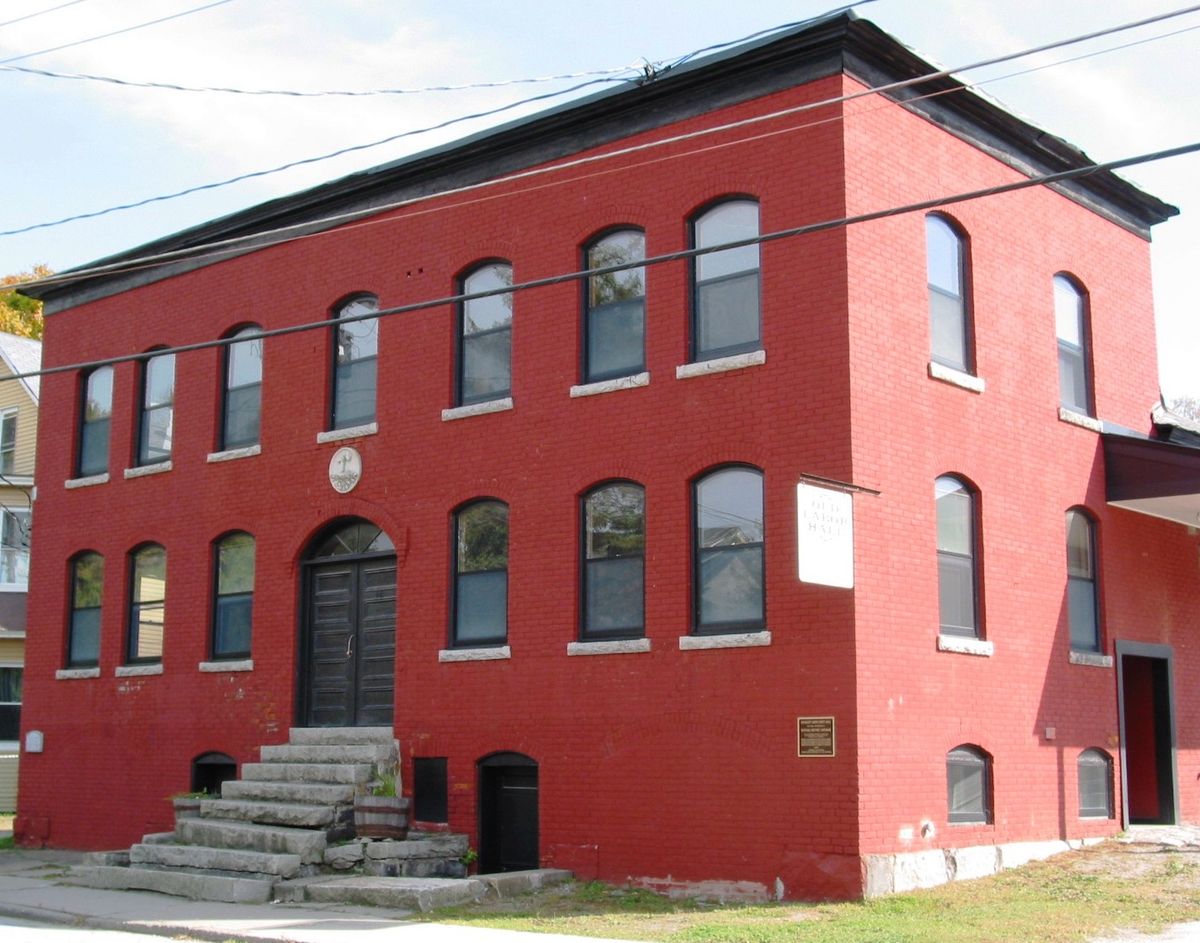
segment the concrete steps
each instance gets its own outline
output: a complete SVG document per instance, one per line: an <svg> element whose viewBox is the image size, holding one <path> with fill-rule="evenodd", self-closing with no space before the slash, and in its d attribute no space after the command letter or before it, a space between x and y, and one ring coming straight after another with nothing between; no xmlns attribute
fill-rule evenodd
<svg viewBox="0 0 1200 943"><path fill-rule="evenodd" d="M131 867L107 866L78 866L72 870L70 882L94 888L129 890L147 890L191 899L233 903L265 903L273 899L276 880L247 877L231 877L219 875Z"/></svg>
<svg viewBox="0 0 1200 943"><path fill-rule="evenodd" d="M270 854L296 854L303 863L321 863L328 843L324 831L264 825L253 823L200 818L182 820L177 823L176 840L186 845L213 847L252 851Z"/></svg>
<svg viewBox="0 0 1200 943"><path fill-rule="evenodd" d="M383 766L396 761L396 749L394 745L378 744L308 745L288 744L260 747L260 758L263 763L334 764L344 765L355 764L365 764Z"/></svg>
<svg viewBox="0 0 1200 943"><path fill-rule="evenodd" d="M201 801L201 818L210 818L306 828L325 828L339 824L340 819L337 804L305 804L293 802L277 802L219 799Z"/></svg>
<svg viewBox="0 0 1200 943"><path fill-rule="evenodd" d="M129 851L130 865L145 865L157 867L222 872L233 872L289 878L297 876L303 864L298 854L278 854L206 846L162 844L135 844Z"/></svg>
<svg viewBox="0 0 1200 943"><path fill-rule="evenodd" d="M296 782L261 780L241 780L227 782L222 786L221 800L245 800L275 802L293 802L303 804L342 804L352 802L355 794L355 784L317 784Z"/></svg>
<svg viewBox="0 0 1200 943"><path fill-rule="evenodd" d="M268 763L243 764L241 776L243 781L263 781L320 784L341 784L364 785L374 777L374 766L369 763L329 763L325 764L309 763L272 762Z"/></svg>

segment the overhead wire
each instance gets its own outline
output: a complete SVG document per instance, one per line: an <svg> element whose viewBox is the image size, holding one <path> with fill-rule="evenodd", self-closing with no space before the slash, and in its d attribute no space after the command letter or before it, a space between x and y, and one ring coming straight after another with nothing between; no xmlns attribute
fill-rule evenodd
<svg viewBox="0 0 1200 943"><path fill-rule="evenodd" d="M68 0L68 2L62 3L55 6L31 13L20 16L0 23L1 28L32 19L69 7L85 2L85 0Z"/></svg>
<svg viewBox="0 0 1200 943"><path fill-rule="evenodd" d="M1075 179L1098 173L1199 152L1200 146L1197 142L1048 174L1038 175L988 187L877 210L810 223L708 246L677 250L631 261L541 277L481 291L465 292L341 317L335 322L328 318L258 331L258 339L284 336L364 321L370 321L497 296L538 289L629 270L680 261L748 246L754 246L908 214L930 210ZM88 370L103 366L145 361L154 357L227 347L246 338L236 335L128 354L60 365L0 377L0 382Z"/></svg>
<svg viewBox="0 0 1200 943"><path fill-rule="evenodd" d="M253 242L256 248L327 234L306 232L316 226L333 226L354 223L366 225L394 222L412 215L362 222L363 217L375 216L436 198L458 195L660 147L883 93L899 91L934 80L1127 30L1200 10L1199 4L1189 8L991 58L952 69L945 69L908 79L873 87L665 138L574 159L419 196L227 239L210 241L201 245L108 264L72 270L27 284L47 286L88 276L138 270L187 258L192 259L216 258L241 251L243 246ZM915 96L894 103L901 107L928 98L967 90L980 85L1049 67L1043 65L923 95ZM717 147L757 140L763 137L811 127L824 121L844 119L841 113L833 118L744 138ZM625 171L641 165L626 164L616 170ZM529 192L536 187L504 194L508 196ZM688 156L706 149L674 155ZM576 177L561 182L574 182L585 178ZM1086 54L1097 55L1110 50L1102 50ZM465 205L461 201L444 209Z"/></svg>

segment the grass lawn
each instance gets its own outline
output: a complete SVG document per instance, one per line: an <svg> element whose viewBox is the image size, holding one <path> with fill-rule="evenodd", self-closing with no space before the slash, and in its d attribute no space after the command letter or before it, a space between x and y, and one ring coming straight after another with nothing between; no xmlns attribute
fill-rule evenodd
<svg viewBox="0 0 1200 943"><path fill-rule="evenodd" d="M1059 943L1082 940L1120 928L1156 930L1177 922L1200 919L1200 853L1109 843L994 876L861 903L733 905L671 900L643 890L593 883L577 883L514 898L440 911L428 916L435 921L500 928L681 943L773 943L777 941L819 941L823 943L953 943Z"/></svg>

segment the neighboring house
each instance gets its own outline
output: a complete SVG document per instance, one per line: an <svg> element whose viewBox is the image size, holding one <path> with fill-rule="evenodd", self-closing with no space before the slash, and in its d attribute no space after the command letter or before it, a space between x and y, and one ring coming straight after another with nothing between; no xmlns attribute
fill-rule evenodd
<svg viewBox="0 0 1200 943"><path fill-rule="evenodd" d="M468 833L486 870L547 866L657 888L744 897L862 896L974 874L1137 824L1200 818L1200 582L1197 577L1200 448L1150 409L1158 397L1149 249L1150 228L1177 211L948 77L884 95L862 91L936 70L869 22L843 13L177 234L26 291L45 301L47 363L78 367L43 379L46 408L65 419L40 437L39 516L72 523L37 534L23 731L42 751L23 754L17 841L91 849L116 847L171 825L167 794L187 789L207 756L244 764L295 726L383 726L394 730L419 824ZM837 221L1077 168L1091 172L1069 181L839 225ZM612 264L627 267L572 280L553 277Z"/></svg>
<svg viewBox="0 0 1200 943"><path fill-rule="evenodd" d="M39 388L38 377L0 383L0 810L16 809L19 730L26 631L26 608L29 560L29 541L32 513ZM40 366L41 342L0 332L0 379L37 370Z"/></svg>

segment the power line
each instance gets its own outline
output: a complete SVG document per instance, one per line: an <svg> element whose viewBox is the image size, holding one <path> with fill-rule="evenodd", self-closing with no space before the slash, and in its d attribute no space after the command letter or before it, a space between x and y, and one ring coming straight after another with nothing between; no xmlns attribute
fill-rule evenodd
<svg viewBox="0 0 1200 943"><path fill-rule="evenodd" d="M925 82L1055 49L1174 18L1200 10L1200 3L1174 11L1060 40L951 69L945 69L811 104L778 111L707 130L660 140L629 149L622 149L594 157L579 159L578 163L607 159L639 148L656 147L692 136L720 131L746 123L759 122L813 108L849 101L868 95L901 90ZM489 116L521 105L572 92L590 85L615 79L595 79L561 91L533 97L486 112L447 120L431 127L407 131L376 141L348 147L326 154L289 162L276 167L242 174L222 181L194 186L171 193L0 232L0 237L15 235L81 220L94 218L225 186L367 149L471 119ZM521 178L524 174L514 174L475 186L488 186ZM550 172L573 164L569 162L526 173ZM382 212L404 203L376 208L371 212Z"/></svg>
<svg viewBox="0 0 1200 943"><path fill-rule="evenodd" d="M233 0L213 0L213 2L163 17L99 35L80 40L1 60L0 65L6 64L74 47L153 26L231 2Z"/></svg>
<svg viewBox="0 0 1200 943"><path fill-rule="evenodd" d="M62 3L52 7L28 14L6 21L0 23L1 28L31 19L85 2L85 0L69 0L69 2Z"/></svg>
<svg viewBox="0 0 1200 943"><path fill-rule="evenodd" d="M329 328L333 325L341 325L458 304L469 301L547 287L628 270L690 259L719 252L777 241L947 206L1079 178L1092 174L1200 152L1200 141L1120 159L1032 177L984 188L869 212L801 225L711 246L683 249L622 263L547 276L483 291L464 293L341 317L335 321L328 318L260 331L256 337L263 339ZM88 370L122 363L146 361L154 357L227 347L246 339L240 336L230 336L136 353L39 369L0 377L0 382Z"/></svg>

